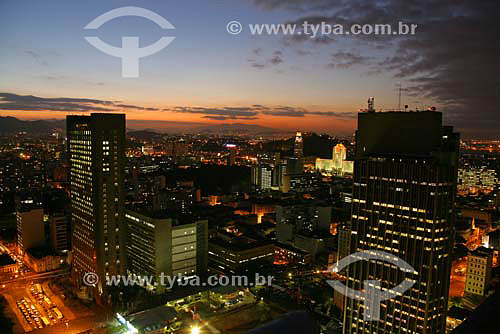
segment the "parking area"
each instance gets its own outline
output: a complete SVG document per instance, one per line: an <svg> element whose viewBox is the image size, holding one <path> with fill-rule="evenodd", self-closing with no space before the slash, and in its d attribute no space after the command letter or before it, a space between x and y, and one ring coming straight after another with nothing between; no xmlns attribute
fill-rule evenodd
<svg viewBox="0 0 500 334"><path fill-rule="evenodd" d="M25 321L34 329L42 328L47 325L42 322L42 317L40 313L32 303L27 300L23 298L23 299L16 301L16 305L23 316L24 321Z"/></svg>
<svg viewBox="0 0 500 334"><path fill-rule="evenodd" d="M64 316L57 306L44 291L43 287L39 284L33 283L26 287L26 296L15 301L18 312L15 313L22 316L21 322L24 328L28 327L30 330L41 329L65 321L65 317Z"/></svg>
<svg viewBox="0 0 500 334"><path fill-rule="evenodd" d="M49 321L49 324L46 323L47 326L56 322L65 320L63 315L55 303L51 299L45 291L46 287L44 288L39 284L32 284L29 292L31 296L36 302L43 310L42 311L47 317Z"/></svg>
<svg viewBox="0 0 500 334"><path fill-rule="evenodd" d="M9 284L1 291L9 304L9 308L15 316L17 322L23 330L22 332L27 332L44 329L56 325L60 324L64 326L67 322L74 319L74 315L61 303L60 299L56 297L48 287L46 283L33 283L25 284L18 282Z"/></svg>

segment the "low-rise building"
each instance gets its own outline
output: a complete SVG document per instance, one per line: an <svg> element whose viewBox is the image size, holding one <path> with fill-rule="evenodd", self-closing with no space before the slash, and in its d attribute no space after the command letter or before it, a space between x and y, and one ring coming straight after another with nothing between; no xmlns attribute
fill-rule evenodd
<svg viewBox="0 0 500 334"><path fill-rule="evenodd" d="M60 268L63 261L62 257L58 256L51 250L45 247L29 248L24 254L23 260L26 265L36 273L43 272L55 270Z"/></svg>
<svg viewBox="0 0 500 334"><path fill-rule="evenodd" d="M13 273L18 271L18 266L17 262L12 259L9 254L1 254L0 257L0 272L3 273Z"/></svg>
<svg viewBox="0 0 500 334"><path fill-rule="evenodd" d="M479 247L468 256L467 263L466 280L464 292L482 296L486 295L486 292L491 279L493 251L494 250L483 247Z"/></svg>

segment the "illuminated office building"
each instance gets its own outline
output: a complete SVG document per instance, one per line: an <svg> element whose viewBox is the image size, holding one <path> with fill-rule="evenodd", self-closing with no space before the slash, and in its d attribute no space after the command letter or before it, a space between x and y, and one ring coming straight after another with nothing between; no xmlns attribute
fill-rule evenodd
<svg viewBox="0 0 500 334"><path fill-rule="evenodd" d="M191 276L195 274L201 275L205 273L207 269L208 241L208 220L189 220L172 218L162 212L144 212L140 210L126 210L125 217L128 228L126 250L127 248L127 269L129 273L141 276L155 277L155 283L161 283L160 275L169 276ZM161 284L146 287L152 290L163 291Z"/></svg>
<svg viewBox="0 0 500 334"><path fill-rule="evenodd" d="M302 134L300 131L297 131L294 144L294 156L287 159L286 165L287 174L292 176L297 175L303 174L304 170L304 161L303 144L304 146Z"/></svg>
<svg viewBox="0 0 500 334"><path fill-rule="evenodd" d="M414 285L402 295L380 302L380 321L364 321L364 302L347 297L344 315L344 333L445 333L452 248L453 244L453 205L456 188L459 137L452 128L442 126L442 113L433 111L418 112L374 112L360 113L358 117L358 129L356 133L356 154L353 181L351 253L366 250L376 250L390 253L404 260L414 268L416 272L405 272L390 263L376 260L358 261L348 266L346 286L361 291L365 280L379 280L382 290L390 290L406 279L413 281Z"/></svg>
<svg viewBox="0 0 500 334"><path fill-rule="evenodd" d="M234 144L226 144L226 148L229 150L228 161L228 165L231 166L235 165L236 158L236 154L237 146Z"/></svg>
<svg viewBox="0 0 500 334"><path fill-rule="evenodd" d="M125 114L104 114L94 113L89 116L67 116L67 135L71 200L71 222L73 227L72 240L72 278L76 286L80 288L85 288L82 278L85 273L90 272L97 274L99 278L98 282L93 288L85 289L90 296L101 302L106 303L105 276L125 273L124 189L125 129Z"/></svg>
<svg viewBox="0 0 500 334"><path fill-rule="evenodd" d="M303 140L302 133L299 131L297 131L294 144L294 157L297 158L303 158Z"/></svg>
<svg viewBox="0 0 500 334"><path fill-rule="evenodd" d="M272 185L272 177L274 168L270 165L261 164L252 167L252 172L251 177L252 183L257 189L266 190L270 190Z"/></svg>
<svg viewBox="0 0 500 334"><path fill-rule="evenodd" d="M210 270L214 272L229 274L244 272L249 269L256 270L263 263L272 263L274 256L274 247L273 243L267 240L258 240L243 236L236 236L223 232L218 232L216 236L208 241L208 261Z"/></svg>
<svg viewBox="0 0 500 334"><path fill-rule="evenodd" d="M343 166L343 163L346 159L346 148L343 144L339 143L334 148L332 153L333 167L334 169L338 170L342 170Z"/></svg>
<svg viewBox="0 0 500 334"><path fill-rule="evenodd" d="M496 175L496 171L486 166L475 166L465 163L458 171L458 190L467 193L474 193L482 191L489 192L495 189L499 185L499 181Z"/></svg>
<svg viewBox="0 0 500 334"><path fill-rule="evenodd" d="M17 240L18 244L18 254L24 254L27 249L44 246L45 242L45 237L43 217L43 208L27 209L21 208L16 213Z"/></svg>

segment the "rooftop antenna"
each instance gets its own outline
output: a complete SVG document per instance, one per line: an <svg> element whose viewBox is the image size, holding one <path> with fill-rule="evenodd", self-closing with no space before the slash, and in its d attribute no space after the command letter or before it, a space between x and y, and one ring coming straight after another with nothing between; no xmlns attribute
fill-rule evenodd
<svg viewBox="0 0 500 334"><path fill-rule="evenodd" d="M402 90L402 86L400 82L399 87L399 92L398 107L398 111L401 111L401 100Z"/></svg>

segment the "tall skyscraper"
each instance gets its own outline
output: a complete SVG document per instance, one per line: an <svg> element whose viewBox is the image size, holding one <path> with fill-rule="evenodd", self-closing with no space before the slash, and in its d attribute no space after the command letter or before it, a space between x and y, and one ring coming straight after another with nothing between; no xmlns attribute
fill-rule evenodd
<svg viewBox="0 0 500 334"><path fill-rule="evenodd" d="M343 161L347 160L346 159L346 148L343 144L339 143L334 147L332 155L333 163L333 168L337 169L338 170L342 170L343 165Z"/></svg>
<svg viewBox="0 0 500 334"><path fill-rule="evenodd" d="M234 144L226 144L226 147L229 151L228 161L228 165L231 166L235 165L236 158L236 154L237 146Z"/></svg>
<svg viewBox="0 0 500 334"><path fill-rule="evenodd" d="M362 290L365 280L378 280L383 290L394 288L406 278L416 283L402 295L380 302L380 321L364 321L364 302L347 298L344 316L344 333L445 333L451 258L453 243L453 205L456 188L459 135L450 127L442 127L442 113L430 111L418 112L371 112L359 114L356 136L356 155L353 181L351 253L366 250L377 250L390 253L402 259L412 266L417 273L406 272L389 263L376 260L358 261L348 266L346 286L356 290Z"/></svg>
<svg viewBox="0 0 500 334"><path fill-rule="evenodd" d="M297 158L303 158L303 142L302 133L299 131L297 131L295 139L294 148L294 157Z"/></svg>
<svg viewBox="0 0 500 334"><path fill-rule="evenodd" d="M82 280L83 275L89 271L98 275L99 280L95 287L88 289L88 293L99 302L106 303L105 276L125 273L125 256L124 189L125 139L125 114L104 114L94 113L89 116L67 116L67 133L70 189L71 193L71 222L73 226L72 243L72 277L77 287L85 287Z"/></svg>

